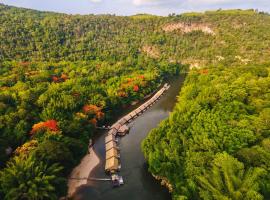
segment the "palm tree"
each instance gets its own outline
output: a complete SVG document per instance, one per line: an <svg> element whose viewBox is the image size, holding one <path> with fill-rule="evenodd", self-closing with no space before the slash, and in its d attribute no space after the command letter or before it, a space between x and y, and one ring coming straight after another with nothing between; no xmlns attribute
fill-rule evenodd
<svg viewBox="0 0 270 200"><path fill-rule="evenodd" d="M199 176L197 179L199 186L200 191L200 195L203 199L228 200L262 200L263 196L259 192L259 178L263 175L265 171L260 168L250 168L245 171L244 165L236 159L226 153L217 154L216 159L214 159L211 171L206 172L203 176Z"/></svg>
<svg viewBox="0 0 270 200"><path fill-rule="evenodd" d="M0 172L0 188L5 195L5 199L10 200L34 200L53 199L57 199L55 192L54 184L59 181L57 176L62 169L59 165L55 164L49 167L41 162L38 162L32 157L25 158L21 157L16 157L11 161L9 162L4 170Z"/></svg>

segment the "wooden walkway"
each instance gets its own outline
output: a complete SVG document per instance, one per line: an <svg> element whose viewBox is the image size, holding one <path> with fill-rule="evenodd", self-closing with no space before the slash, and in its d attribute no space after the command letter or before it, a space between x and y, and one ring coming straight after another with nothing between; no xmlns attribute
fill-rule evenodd
<svg viewBox="0 0 270 200"><path fill-rule="evenodd" d="M108 133L108 135L112 134L116 136L117 135L117 131L124 125L132 121L132 119L136 118L137 117L145 111L150 107L157 101L158 101L163 94L168 90L170 86L167 84L165 84L154 96L139 107L125 116L123 117L111 126L111 130Z"/></svg>
<svg viewBox="0 0 270 200"><path fill-rule="evenodd" d="M111 181L111 179L109 178L94 178L90 177L86 178L87 177L83 178L77 178L73 177L75 178L72 177L68 179L77 180L83 180L98 181Z"/></svg>
<svg viewBox="0 0 270 200"><path fill-rule="evenodd" d="M123 136L123 135L120 130L122 130L125 126L144 112L150 107L157 101L158 101L163 94L170 88L170 87L171 86L166 83L159 91L155 93L155 95L143 104L133 111L129 113L123 117L111 126L111 128L106 137L114 138L117 136ZM120 169L120 162L117 161L114 157L117 157L117 155L115 155L113 158L109 159L106 160L105 169L105 171L112 173L114 173ZM109 151L109 149L106 149L106 158L108 158L107 154ZM111 142L114 143L113 139ZM109 141L105 141L105 143L107 142Z"/></svg>

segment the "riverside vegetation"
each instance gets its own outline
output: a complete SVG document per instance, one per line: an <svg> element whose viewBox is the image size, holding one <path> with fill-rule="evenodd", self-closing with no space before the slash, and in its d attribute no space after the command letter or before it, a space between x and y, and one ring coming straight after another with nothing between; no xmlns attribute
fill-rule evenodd
<svg viewBox="0 0 270 200"><path fill-rule="evenodd" d="M270 154L269 123L270 116L269 71L267 60L270 53L270 18L268 14L250 10L235 10L200 13L192 13L162 17L147 15L138 15L127 17L121 17L110 15L69 15L11 7L0 4L0 155L0 199L56 199L66 194L66 181L69 173L87 151L87 143L94 134L96 126L102 125L111 119L115 112L152 92L163 81L186 70L188 64L193 68L188 75L174 111L168 120L162 122L158 128L152 131L143 143L142 147L148 162L150 173L166 178L172 186L173 199L258 199L269 198L270 187L269 158Z"/></svg>

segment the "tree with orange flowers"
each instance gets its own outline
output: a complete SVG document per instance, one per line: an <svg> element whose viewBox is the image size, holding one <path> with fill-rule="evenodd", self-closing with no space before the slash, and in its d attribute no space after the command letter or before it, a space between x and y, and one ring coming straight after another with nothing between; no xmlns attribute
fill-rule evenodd
<svg viewBox="0 0 270 200"><path fill-rule="evenodd" d="M64 81L66 81L68 78L69 77L65 74L62 74L60 78Z"/></svg>
<svg viewBox="0 0 270 200"><path fill-rule="evenodd" d="M93 104L89 105L85 105L83 108L84 113L89 114L87 113L92 113L96 114L97 112L101 111L101 108L95 105L91 105Z"/></svg>
<svg viewBox="0 0 270 200"><path fill-rule="evenodd" d="M56 83L59 82L59 78L56 76L52 76L52 81Z"/></svg>
<svg viewBox="0 0 270 200"><path fill-rule="evenodd" d="M45 129L52 131L58 131L59 129L57 123L57 121L55 120L49 120L45 122L40 122L36 124L34 124L30 133L30 134L34 134L35 133L39 130L43 129L47 130Z"/></svg>
<svg viewBox="0 0 270 200"><path fill-rule="evenodd" d="M133 88L133 90L134 92L138 92L139 90L139 86L138 85L134 85Z"/></svg>

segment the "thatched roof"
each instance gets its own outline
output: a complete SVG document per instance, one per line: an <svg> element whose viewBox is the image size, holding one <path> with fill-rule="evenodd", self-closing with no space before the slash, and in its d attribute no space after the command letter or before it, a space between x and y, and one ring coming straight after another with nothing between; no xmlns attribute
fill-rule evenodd
<svg viewBox="0 0 270 200"><path fill-rule="evenodd" d="M137 113L137 114L141 112L141 110L137 109L136 108L135 113Z"/></svg>
<svg viewBox="0 0 270 200"><path fill-rule="evenodd" d="M113 148L117 148L116 142L112 141L108 142L105 146L106 151L107 151Z"/></svg>
<svg viewBox="0 0 270 200"><path fill-rule="evenodd" d="M120 133L126 133L129 129L130 128L126 125L124 125L117 131Z"/></svg>
<svg viewBox="0 0 270 200"><path fill-rule="evenodd" d="M107 133L109 134L116 135L117 134L117 130L116 129L112 129Z"/></svg>
<svg viewBox="0 0 270 200"><path fill-rule="evenodd" d="M130 116L133 117L137 115L134 111L130 113Z"/></svg>
<svg viewBox="0 0 270 200"><path fill-rule="evenodd" d="M117 122L120 124L123 125L126 123L126 120L123 118Z"/></svg>
<svg viewBox="0 0 270 200"><path fill-rule="evenodd" d="M121 126L121 124L117 123L114 125L114 127L117 131Z"/></svg>
<svg viewBox="0 0 270 200"><path fill-rule="evenodd" d="M130 120L131 119L130 115L127 116L123 118L126 120L126 122Z"/></svg>
<svg viewBox="0 0 270 200"><path fill-rule="evenodd" d="M119 160L117 158L113 157L110 157L112 158L106 160L105 169L107 171L117 171L119 166Z"/></svg>
<svg viewBox="0 0 270 200"><path fill-rule="evenodd" d="M115 136L112 134L108 134L105 138L105 144L111 141L115 141Z"/></svg>
<svg viewBox="0 0 270 200"><path fill-rule="evenodd" d="M140 107L144 110L144 109L148 107L146 106L145 104Z"/></svg>
<svg viewBox="0 0 270 200"><path fill-rule="evenodd" d="M106 152L106 160L111 158L112 157L118 157L118 150L114 148L111 149Z"/></svg>

